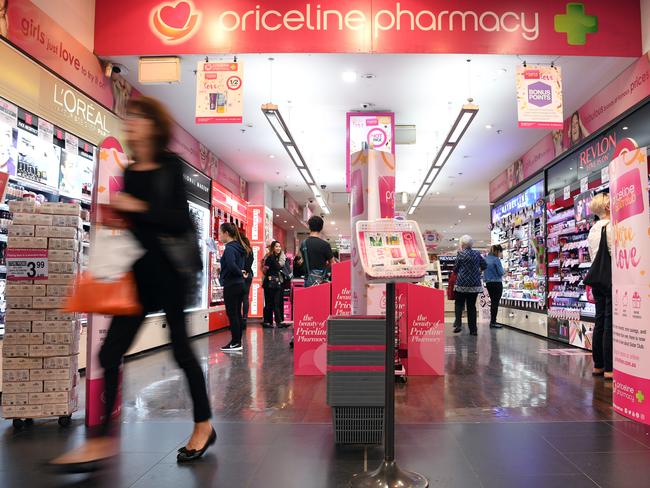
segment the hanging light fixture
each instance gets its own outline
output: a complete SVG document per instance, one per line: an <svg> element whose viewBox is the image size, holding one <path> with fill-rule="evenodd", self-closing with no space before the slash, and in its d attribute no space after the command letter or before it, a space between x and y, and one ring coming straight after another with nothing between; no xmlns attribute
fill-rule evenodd
<svg viewBox="0 0 650 488"><path fill-rule="evenodd" d="M305 182L313 193L315 199L325 214L329 215L331 212L302 155L294 139L277 106L270 103L261 106L262 111L282 145Z"/></svg>
<svg viewBox="0 0 650 488"><path fill-rule="evenodd" d="M463 105L455 121L452 125L448 134L433 160L424 180L416 193L409 207L408 214L412 215L420 204L441 172L453 152L456 148L479 111L478 105L474 104L472 98L469 98L467 104Z"/></svg>

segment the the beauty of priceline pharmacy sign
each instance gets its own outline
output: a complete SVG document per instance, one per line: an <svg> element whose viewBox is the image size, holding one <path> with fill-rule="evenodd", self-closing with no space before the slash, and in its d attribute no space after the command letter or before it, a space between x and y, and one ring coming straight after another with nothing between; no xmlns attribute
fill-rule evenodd
<svg viewBox="0 0 650 488"><path fill-rule="evenodd" d="M322 0L313 2L294 0L96 0L95 52L101 56L136 55L283 52L344 53L476 53L620 56L638 57L641 53L640 1L636 0L584 0L578 3L558 0Z"/></svg>

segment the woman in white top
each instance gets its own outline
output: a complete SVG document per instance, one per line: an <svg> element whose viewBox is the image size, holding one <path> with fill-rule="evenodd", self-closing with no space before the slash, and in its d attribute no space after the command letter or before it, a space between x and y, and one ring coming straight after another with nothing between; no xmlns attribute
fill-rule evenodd
<svg viewBox="0 0 650 488"><path fill-rule="evenodd" d="M596 313L593 334L593 356L594 366L592 375L597 376L604 375L606 379L613 379L613 336L612 313L612 291L611 286L593 286L592 290L595 302ZM602 229L606 227L606 232L608 251L611 256L612 238L612 228L610 224L610 198L608 193L601 193L594 196L589 206L592 213L600 218L592 227L588 236L589 251L592 262L596 257L601 243Z"/></svg>

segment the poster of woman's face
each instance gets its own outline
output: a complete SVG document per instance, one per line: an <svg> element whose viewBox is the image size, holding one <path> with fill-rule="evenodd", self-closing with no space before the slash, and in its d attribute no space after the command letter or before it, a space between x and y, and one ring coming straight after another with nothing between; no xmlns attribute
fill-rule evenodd
<svg viewBox="0 0 650 488"><path fill-rule="evenodd" d="M0 123L0 171L8 173L10 175L16 175L17 147L17 129L5 124Z"/></svg>

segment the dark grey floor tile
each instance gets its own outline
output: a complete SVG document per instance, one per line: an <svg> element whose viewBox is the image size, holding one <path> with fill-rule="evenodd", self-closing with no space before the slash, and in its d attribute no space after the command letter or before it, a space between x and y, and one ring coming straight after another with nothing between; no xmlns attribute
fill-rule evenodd
<svg viewBox="0 0 650 488"><path fill-rule="evenodd" d="M597 483L601 488L637 488L649 486L650 472L649 466L650 456L647 452L612 452L610 453L567 453L566 456L583 472Z"/></svg>
<svg viewBox="0 0 650 488"><path fill-rule="evenodd" d="M166 454L173 450L177 445L185 440L192 434L192 423L174 422L145 421L136 423L125 423L121 425L120 439L121 443L121 450L128 453L137 452L153 452Z"/></svg>
<svg viewBox="0 0 650 488"><path fill-rule="evenodd" d="M549 475L529 476L525 475L501 476L481 476L482 487L486 488L570 488L598 488L598 486L586 476L579 474L574 475Z"/></svg>
<svg viewBox="0 0 650 488"><path fill-rule="evenodd" d="M561 452L583 452L646 451L650 450L650 448L619 431L613 431L606 435L570 436L546 436L545 439L557 449Z"/></svg>
<svg viewBox="0 0 650 488"><path fill-rule="evenodd" d="M645 445L650 447L650 426L635 422L625 420L627 421L617 421L611 422L612 427L617 431L619 431L633 438L637 441Z"/></svg>
<svg viewBox="0 0 650 488"><path fill-rule="evenodd" d="M196 462L188 465L168 464L159 464L149 471L134 484L132 488L169 488L192 487L247 487L254 468L245 462L220 462L213 454L208 454Z"/></svg>

